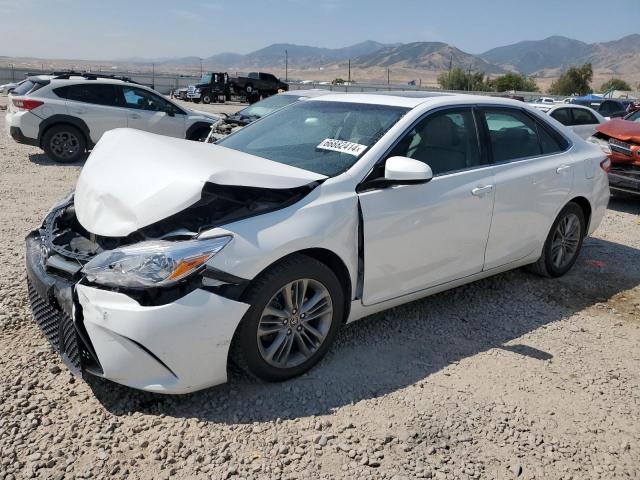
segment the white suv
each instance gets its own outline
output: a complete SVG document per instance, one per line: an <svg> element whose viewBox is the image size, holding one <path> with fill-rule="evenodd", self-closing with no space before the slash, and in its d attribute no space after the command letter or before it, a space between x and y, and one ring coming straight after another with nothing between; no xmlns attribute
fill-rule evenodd
<svg viewBox="0 0 640 480"><path fill-rule="evenodd" d="M211 126L219 117L181 107L163 97L153 90L142 85L120 78L91 75L66 75L58 76L43 75L28 78L13 91L6 118L10 136L17 142L41 147L55 162L76 162L85 151L92 148L106 131L120 127L127 127L179 138L202 141L207 137Z"/></svg>

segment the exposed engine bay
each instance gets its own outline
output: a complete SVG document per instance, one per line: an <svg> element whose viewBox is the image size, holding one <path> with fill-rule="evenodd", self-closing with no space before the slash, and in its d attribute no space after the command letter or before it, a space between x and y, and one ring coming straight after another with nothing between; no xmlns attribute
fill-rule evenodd
<svg viewBox="0 0 640 480"><path fill-rule="evenodd" d="M231 222L283 208L297 202L314 189L320 182L315 182L299 187L288 189L276 189L253 187L219 185L207 182L202 189L201 199L191 206L169 217L140 229L124 237L112 237L97 235L86 230L77 219L73 197L56 207L48 214L39 230L40 236L48 253L43 260L47 266L64 272L72 276L79 272L83 265L101 252L151 239L174 240L183 240L197 237L202 231Z"/></svg>
<svg viewBox="0 0 640 480"><path fill-rule="evenodd" d="M211 130L205 141L207 143L213 143L241 129L249 123L248 120L240 117L230 116L226 118L222 118L211 125Z"/></svg>

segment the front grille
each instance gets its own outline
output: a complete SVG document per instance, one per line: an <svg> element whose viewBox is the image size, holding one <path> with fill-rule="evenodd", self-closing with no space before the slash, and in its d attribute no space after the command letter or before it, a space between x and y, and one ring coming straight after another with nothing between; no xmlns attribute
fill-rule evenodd
<svg viewBox="0 0 640 480"><path fill-rule="evenodd" d="M632 155L631 145L628 143L612 138L609 141L610 148L614 151L628 156Z"/></svg>
<svg viewBox="0 0 640 480"><path fill-rule="evenodd" d="M78 339L72 317L61 310L54 299L50 299L42 298L30 280L28 280L28 295L35 320L45 336L54 347L76 369L80 369L80 352L78 344Z"/></svg>

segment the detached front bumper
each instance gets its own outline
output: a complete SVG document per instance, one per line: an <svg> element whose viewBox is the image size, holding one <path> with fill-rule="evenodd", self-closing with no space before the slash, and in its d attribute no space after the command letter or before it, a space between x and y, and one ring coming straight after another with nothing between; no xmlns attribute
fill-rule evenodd
<svg viewBox="0 0 640 480"><path fill-rule="evenodd" d="M144 306L126 294L79 284L77 280L68 280L48 271L43 265L43 244L36 231L27 237L27 273L32 310L38 325L72 371L90 373L130 387L148 391L171 394L187 393L226 382L228 350L236 328L249 306L201 289L196 289L179 299L163 305Z"/></svg>

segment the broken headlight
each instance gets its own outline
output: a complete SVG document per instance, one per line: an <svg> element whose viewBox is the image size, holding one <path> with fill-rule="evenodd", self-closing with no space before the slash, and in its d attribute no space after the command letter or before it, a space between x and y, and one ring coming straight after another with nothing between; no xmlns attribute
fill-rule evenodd
<svg viewBox="0 0 640 480"><path fill-rule="evenodd" d="M232 236L223 236L205 240L173 241L156 240L143 242L133 245L102 252L85 265L82 271L86 274L88 280L105 286L137 288L152 287L162 287L174 284L200 270L208 260L216 254L231 240Z"/></svg>

